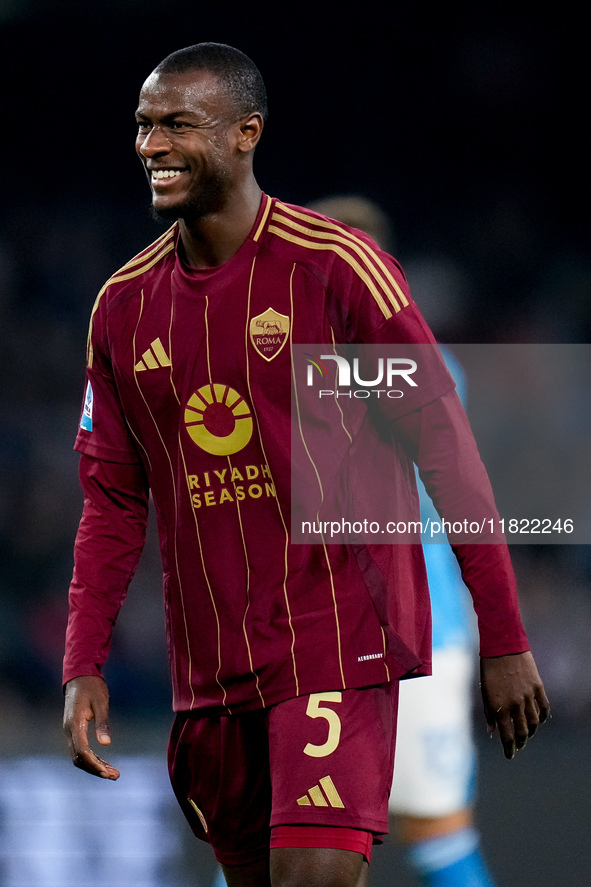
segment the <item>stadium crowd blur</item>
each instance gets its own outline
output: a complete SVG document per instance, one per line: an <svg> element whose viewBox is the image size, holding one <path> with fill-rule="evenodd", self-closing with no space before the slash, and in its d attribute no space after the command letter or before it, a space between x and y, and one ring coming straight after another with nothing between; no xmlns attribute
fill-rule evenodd
<svg viewBox="0 0 591 887"><path fill-rule="evenodd" d="M348 65L350 36L338 47L308 33L309 52L324 50L323 87L331 102L314 90L315 76L304 69L287 77L278 52L255 35L256 12L245 39L240 17L220 29L211 11L190 35L173 26L167 36L143 33L141 48L132 43L134 3L123 4L116 30L105 17L48 23L41 5L30 3L21 17L0 7L3 70L26 48L32 85L49 69L61 106L37 99L24 115L34 134L20 141L14 173L5 183L0 240L0 565L0 754L36 749L40 711L53 722L58 718L60 673L73 542L81 507L73 442L79 417L87 323L94 296L109 275L161 232L148 215L140 170L134 166L132 113L140 79L163 54L195 38L233 41L254 57L269 83L271 118L256 166L263 190L302 205L329 192L362 192L378 202L395 222L393 252L406 270L414 296L441 342L587 343L591 332L591 266L584 252L577 213L567 217L565 191L575 185L577 156L561 156L568 107L553 108L560 136L545 129L545 107L560 95L570 36L517 17L502 31L475 15L454 32L454 20L447 21L445 56L440 44L442 22L421 23L408 9L399 15L411 39L394 60L374 57L373 92ZM574 721L591 719L591 548L563 546L514 547L525 623L557 715ZM119 718L152 722L169 716L169 689L164 650L159 557L152 537L116 632L108 675ZM563 406L561 436L546 436L547 460L568 463L575 476L591 450L591 410L575 396ZM351 100L369 115L351 150L342 151L340 119ZM296 150L288 138L293 100L305 94L311 126ZM7 104L9 119L34 93L29 84L16 83ZM522 400L528 399L528 378L507 366ZM48 52L44 28L70 53ZM551 44L557 65L549 71L543 55ZM421 61L412 63L412 44L421 37ZM99 99L113 105L105 127ZM40 163L34 132L45 132ZM80 27L87 38L83 46L72 38ZM80 84L75 72L84 64L88 75ZM294 41L283 24L282 40ZM386 93L393 101L385 113ZM105 46L112 50L105 67Z"/></svg>

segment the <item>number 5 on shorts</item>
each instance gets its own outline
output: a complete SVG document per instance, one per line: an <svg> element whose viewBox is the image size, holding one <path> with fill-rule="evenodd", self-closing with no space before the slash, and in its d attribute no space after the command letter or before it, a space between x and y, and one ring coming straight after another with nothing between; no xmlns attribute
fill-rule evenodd
<svg viewBox="0 0 591 887"><path fill-rule="evenodd" d="M310 694L306 713L307 717L316 718L321 717L326 719L329 725L328 736L325 743L321 745L307 744L304 749L304 753L313 757L322 757L330 755L338 747L341 731L341 722L337 713L330 708L321 707L321 703L326 702L338 703L342 702L342 693L338 691L331 692Z"/></svg>

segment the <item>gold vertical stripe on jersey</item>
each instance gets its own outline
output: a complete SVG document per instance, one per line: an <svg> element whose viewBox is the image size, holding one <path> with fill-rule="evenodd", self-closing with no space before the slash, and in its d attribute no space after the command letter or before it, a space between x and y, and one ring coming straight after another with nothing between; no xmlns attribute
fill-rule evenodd
<svg viewBox="0 0 591 887"><path fill-rule="evenodd" d="M264 698L259 685L259 678L254 668L251 649L248 636L246 623L248 611L250 607L250 567L239 502L237 498L235 501L240 530L247 576L246 597L247 601L243 617L243 633L246 645L251 673L254 678L257 691L261 700L262 708L266 707ZM246 351L246 371L247 383L250 395L250 387L248 384L249 373L248 358L248 351ZM256 256L253 262L249 283L249 298L250 296L250 289ZM248 322L250 298L248 300L246 316L246 327L248 330ZM229 455L227 459L230 470L232 466ZM252 396L250 396L251 403L251 408L254 414L254 408L252 404ZM208 351L208 366L209 364L209 349Z"/></svg>
<svg viewBox="0 0 591 887"><path fill-rule="evenodd" d="M392 313L381 294L367 272L361 267L355 258L342 247L334 243L324 243L304 239L295 235L293 235L274 225L270 224L268 228L269 231L276 234L286 240L309 249L325 251L326 250L333 251L346 261L363 281L369 289L383 314L387 320L391 317Z"/></svg>
<svg viewBox="0 0 591 887"><path fill-rule="evenodd" d="M336 229L329 231L319 231L306 227L291 219L274 211L272 217L273 221L283 224L307 237L328 241L337 241L355 252L384 294L396 313L402 309L400 303L375 265L373 257L368 251L365 243L363 248L354 240L346 236L346 232Z"/></svg>
<svg viewBox="0 0 591 887"><path fill-rule="evenodd" d="M243 634L245 639L248 655L250 669L251 673L255 679L256 688L260 698L262 707L266 707L264 698L259 685L259 678L254 668L251 650L246 626L248 611L250 607L250 568L242 520L240 505L237 497L235 501L242 542L247 575L246 590L246 605L243 618ZM229 454L226 459L231 473L232 471L232 464Z"/></svg>
<svg viewBox="0 0 591 887"><path fill-rule="evenodd" d="M351 435L345 425L343 411L340 405L337 395L337 386L335 386L334 399L336 405L340 414L341 418L341 424L344 431L349 439L351 445L353 441ZM330 326L333 349L336 356L336 343L333 329Z"/></svg>
<svg viewBox="0 0 591 887"><path fill-rule="evenodd" d="M386 661L387 650L386 639L385 633L383 627L381 627L382 636L383 640L384 664L386 671L387 680L389 683L390 679L389 669Z"/></svg>
<svg viewBox="0 0 591 887"><path fill-rule="evenodd" d="M136 357L135 348L135 338L142 314L143 307L144 291L141 291L140 310L133 334L133 364L134 368L133 372L133 376L137 385ZM152 469L152 460L151 460L147 450L133 429L130 422L128 422L127 426L131 432L133 438L137 444L142 450L150 467L150 472Z"/></svg>
<svg viewBox="0 0 591 887"><path fill-rule="evenodd" d="M292 617L287 592L288 563L289 541L289 535L286 524L280 506L279 509L285 533L284 566L285 571L284 576L284 594L288 615L289 624L292 637L291 653L294 672L294 677L296 685L296 695L299 695L299 680L297 674L295 652L295 631L293 627ZM290 319L289 340L290 354L292 354L293 335L295 312L293 296L293 277L296 269L296 265L294 262L290 276ZM279 496L276 501L279 503Z"/></svg>
<svg viewBox="0 0 591 887"><path fill-rule="evenodd" d="M170 367L169 378L172 390L179 406L181 405L179 396L173 381L173 367L172 358L173 354L172 349L172 331L174 315L174 297L172 287L171 288L171 307L168 334L168 357L166 355L159 339L155 340L162 351L163 356L167 358L168 363L164 363L161 365ZM158 352L153 342L155 352L158 354Z"/></svg>
<svg viewBox="0 0 591 887"><path fill-rule="evenodd" d="M251 673L254 678L257 691L261 700L262 708L266 707L264 698L260 688L258 675L254 668L251 649L246 624L248 611L250 607L250 568L248 555L242 520L240 505L237 497L235 501L240 530L247 576L246 591L246 605L243 617L243 633L247 649L250 669ZM246 354L247 380L249 375L248 368L248 353ZM232 464L229 456L227 456L228 465L232 470ZM248 308L247 306L246 321L246 326L248 329ZM254 259L251 271L250 282L252 281L252 275L254 267Z"/></svg>
<svg viewBox="0 0 591 887"><path fill-rule="evenodd" d="M193 507L191 499L191 506L194 516L200 550L203 571L205 576L216 618L217 626L218 660L218 668L216 674L216 681L223 691L223 699L222 704L226 705L227 694L225 689L222 685L219 678L222 660L221 653L221 631L219 617L211 584L206 570L204 554L201 542L196 511ZM209 342L209 329L208 318L209 298L206 294L205 301L204 322L206 337L206 356L209 382L212 387ZM184 458L184 454L181 447L188 489L190 497L190 491L188 479L188 475Z"/></svg>
<svg viewBox="0 0 591 887"><path fill-rule="evenodd" d="M343 689L347 689L344 673L342 658L342 648L340 627L340 623L334 578L330 562L327 546L322 535L322 543L328 569L330 581L333 603L337 637L337 643L340 671Z"/></svg>
<svg viewBox="0 0 591 887"><path fill-rule="evenodd" d="M143 291L142 289L140 306L140 310L134 331L133 342L134 378L137 386L137 378L136 363L135 340L142 312L143 304ZM152 470L152 464L147 450L129 422L128 423L129 429L134 439L145 455L145 456L151 472Z"/></svg>
<svg viewBox="0 0 591 887"><path fill-rule="evenodd" d="M175 565L178 582L185 632L189 665L189 683L192 698L191 709L194 703L194 694L191 681L191 674L192 664L191 653L183 590L178 559L178 493L172 459L164 441L161 431L139 384L135 368L136 358L136 336L143 311L144 299L144 292L142 288L141 292L140 311L134 333L132 345L134 358L134 378L137 389L148 411L167 457L171 475L175 507L174 541Z"/></svg>
<svg viewBox="0 0 591 887"><path fill-rule="evenodd" d="M219 616L215 602L214 595L206 568L202 543L200 535L199 526L196 510L193 506L188 478L188 473L186 461L181 438L181 431L179 428L178 435L179 448L183 464L184 473L187 480L187 490L189 498L189 505L193 514L199 551L203 573L210 597L216 621L217 633L218 657L218 668L216 674L216 681L222 693L222 703L226 708L229 714L232 713L226 702L227 696L227 692L220 680L219 676L221 669L221 633Z"/></svg>
<svg viewBox="0 0 591 887"><path fill-rule="evenodd" d="M263 442L256 406L252 394L250 379L249 343L248 331L251 308L251 300L253 279L256 260L256 255L252 263L250 276L247 303L247 312L245 332L246 377L252 412L256 423L259 440L265 463L269 469L271 481L276 488L270 465ZM295 633L287 589L288 566L289 535L279 499L278 494L275 499L285 535L284 562L284 575L283 586L284 598L288 615L288 620L292 637L291 652L295 686L295 695L299 697L299 682L295 654ZM293 312L292 279L297 265L293 264L290 280L291 318L290 327L290 345L293 326Z"/></svg>
<svg viewBox="0 0 591 887"><path fill-rule="evenodd" d="M307 214L301 213L282 203L278 202L276 206L292 216L315 225L339 232L343 236L357 243L370 255L372 259L379 267L399 297L403 306L408 306L408 300L395 278L377 253L364 241L351 232L345 230L337 223L312 216Z"/></svg>
<svg viewBox="0 0 591 887"><path fill-rule="evenodd" d="M208 320L209 296L205 294L205 304L204 321L206 336L206 359L208 376L210 387L210 392L204 391L202 391L202 397L207 400L208 405L213 402L213 396L210 394L213 389L213 382L211 370L210 355L209 329Z"/></svg>
<svg viewBox="0 0 591 887"><path fill-rule="evenodd" d="M109 279L99 291L91 312L87 341L87 364L88 368L92 368L93 362L93 354L92 337L94 316L99 306L101 298L108 287L112 284L124 281L139 276L151 268L167 254L174 249L174 242L167 242L159 252L146 264L134 270L124 274L118 272ZM124 271L126 266L120 270Z"/></svg>
<svg viewBox="0 0 591 887"><path fill-rule="evenodd" d="M340 624L334 579L327 548L323 534L320 533L321 538L330 580L337 635L337 642L339 662L343 689L347 689L344 674L342 659L342 648L341 641ZM305 439L301 422L301 413L300 411L296 376L292 349L291 354L292 373L294 388L294 392L300 437L309 460L314 470L317 480L320 492L322 505L324 497L323 487L317 467L312 457ZM320 523L318 508L316 519Z"/></svg>
<svg viewBox="0 0 591 887"><path fill-rule="evenodd" d="M145 456L151 472L152 466L150 458L148 453L141 441L138 437L136 433L130 424L128 424L129 429L134 439L143 452Z"/></svg>
<svg viewBox="0 0 591 887"><path fill-rule="evenodd" d="M265 195L264 200L265 198L267 202L259 226L253 238L256 243L263 230L265 225L271 208L272 202L271 198L270 198Z"/></svg>

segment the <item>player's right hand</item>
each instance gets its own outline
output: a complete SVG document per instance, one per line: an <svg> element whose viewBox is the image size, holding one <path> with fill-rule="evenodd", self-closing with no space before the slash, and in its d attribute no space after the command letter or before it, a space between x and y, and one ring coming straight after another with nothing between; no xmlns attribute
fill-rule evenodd
<svg viewBox="0 0 591 887"><path fill-rule="evenodd" d="M88 741L88 723L94 719L96 738L100 744L107 745L111 743L108 719L108 692L106 684L102 678L95 676L82 676L69 681L66 686L63 727L67 738L73 763L77 767L93 775L107 779L116 780L121 775L117 769L97 756L90 747Z"/></svg>

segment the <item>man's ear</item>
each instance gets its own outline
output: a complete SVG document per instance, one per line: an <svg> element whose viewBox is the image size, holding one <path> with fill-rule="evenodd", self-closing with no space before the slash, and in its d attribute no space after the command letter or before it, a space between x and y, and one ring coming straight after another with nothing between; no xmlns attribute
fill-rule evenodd
<svg viewBox="0 0 591 887"><path fill-rule="evenodd" d="M253 151L257 144L261 136L264 124L262 116L259 112L254 112L240 121L240 133L237 146L239 151L246 153Z"/></svg>

